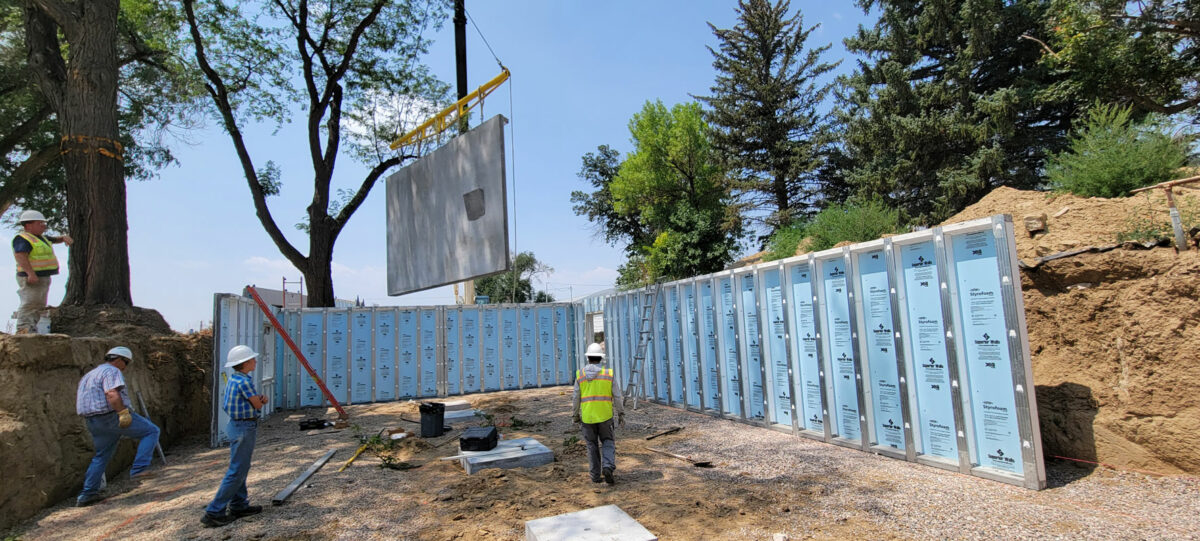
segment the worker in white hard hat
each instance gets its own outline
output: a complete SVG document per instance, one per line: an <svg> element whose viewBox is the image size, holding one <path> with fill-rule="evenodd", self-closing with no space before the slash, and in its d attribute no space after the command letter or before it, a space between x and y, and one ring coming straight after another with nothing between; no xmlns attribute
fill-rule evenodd
<svg viewBox="0 0 1200 541"><path fill-rule="evenodd" d="M138 441L137 450L130 471L131 479L146 479L153 475L148 470L160 433L160 429L149 420L131 411L131 403L126 390L123 372L133 360L133 355L129 347L119 346L108 350L103 363L84 375L79 384L77 394L77 413L83 416L94 443L95 454L87 469L82 491L78 494L76 505L81 507L90 505L105 498L100 493L106 468L121 438L127 437Z"/></svg>
<svg viewBox="0 0 1200 541"><path fill-rule="evenodd" d="M615 458L614 413L619 427L624 427L624 416L621 390L614 382L614 371L610 368L604 368L602 364L605 358L604 346L599 343L590 344L585 353L588 362L583 369L577 371L573 396L573 422L582 424L582 433L588 449L589 471L592 482L597 483L604 482L610 485L614 483Z"/></svg>
<svg viewBox="0 0 1200 541"><path fill-rule="evenodd" d="M251 373L256 367L257 353L246 345L237 345L229 350L224 368L233 370L225 387L222 403L224 411L231 417L225 430L230 442L230 464L213 500L207 506L201 523L209 527L224 526L239 518L260 513L263 507L250 504L246 482L256 441L257 423L261 409L268 403L268 396L257 393Z"/></svg>
<svg viewBox="0 0 1200 541"><path fill-rule="evenodd" d="M17 266L17 277L19 302L17 325L16 330L18 334L34 332L38 320L47 303L51 277L59 272L59 265L51 244L59 243L72 244L74 240L68 235L56 236L46 235L47 226L45 216L36 210L26 210L19 215L18 222L23 228L14 238L12 242L13 251Z"/></svg>

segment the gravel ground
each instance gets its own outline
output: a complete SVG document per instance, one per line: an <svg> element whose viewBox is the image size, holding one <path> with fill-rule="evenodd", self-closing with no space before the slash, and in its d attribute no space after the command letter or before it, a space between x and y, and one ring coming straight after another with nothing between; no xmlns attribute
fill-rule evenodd
<svg viewBox="0 0 1200 541"><path fill-rule="evenodd" d="M380 456L367 452L343 472L336 472L359 445L358 435L370 436L387 427L417 428L399 418L418 419L415 402L349 406L355 429L300 432L296 421L323 411L281 412L262 424L249 483L252 501L267 504L264 513L219 529L203 529L198 521L227 464L227 449L209 449L202 441L168 450L169 467L157 467L158 477L143 482L113 481L104 502L79 510L66 500L8 533L22 539L524 539L523 521L609 504L617 504L661 539L771 539L781 533L792 539L1198 539L1200 530L1200 481L1194 478L1153 476L1048 462L1049 489L1036 491L835 446L766 429L651 404L628 414L628 426L619 432L617 485L594 485L587 480L585 455L569 417L569 389L550 388L466 396L473 406L491 413L506 438L536 437L556 452L555 464L522 470L490 470L468 477L456 462L436 459L456 453L457 431L433 440L414 439L382 453L422 467L405 471L382 469ZM282 506L270 507L269 499L328 449L339 449L333 459ZM646 444L716 464L704 470L643 449ZM684 430L647 443L643 437L678 425Z"/></svg>

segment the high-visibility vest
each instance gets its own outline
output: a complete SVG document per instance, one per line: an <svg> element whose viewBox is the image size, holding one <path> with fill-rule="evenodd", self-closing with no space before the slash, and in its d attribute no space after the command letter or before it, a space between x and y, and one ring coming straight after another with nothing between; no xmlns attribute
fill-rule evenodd
<svg viewBox="0 0 1200 541"><path fill-rule="evenodd" d="M24 231L17 233L31 244L32 249L29 253L29 262L34 271L58 270L59 266L58 261L52 248L52 244L38 236Z"/></svg>
<svg viewBox="0 0 1200 541"><path fill-rule="evenodd" d="M577 370L577 379L580 391L581 417L584 423L593 424L603 422L613 418L613 397L612 393L613 369L602 369L593 379L587 379L583 370Z"/></svg>

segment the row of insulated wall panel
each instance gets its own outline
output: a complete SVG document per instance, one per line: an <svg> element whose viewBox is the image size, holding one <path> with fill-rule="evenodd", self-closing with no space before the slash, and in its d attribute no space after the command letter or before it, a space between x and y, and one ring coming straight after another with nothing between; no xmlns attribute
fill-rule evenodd
<svg viewBox="0 0 1200 541"><path fill-rule="evenodd" d="M546 304L300 309L278 310L273 314L337 401L343 405L450 396L463 394L572 384L583 353L582 305L563 303ZM261 392L271 397L267 410L327 406L329 402L281 336L273 328L252 299L228 294L217 294L214 311L214 373L219 377L214 383L212 442L215 446L227 441L223 431L228 418L219 406L227 371L221 369L227 351L236 344L247 344L261 354L255 378Z"/></svg>
<svg viewBox="0 0 1200 541"><path fill-rule="evenodd" d="M631 374L644 315L652 313L639 394L655 402L761 425L831 443L1037 489L1046 485L1011 216L1000 215L664 284L656 296L652 288L607 295L603 300L606 348L622 382L635 381Z"/></svg>

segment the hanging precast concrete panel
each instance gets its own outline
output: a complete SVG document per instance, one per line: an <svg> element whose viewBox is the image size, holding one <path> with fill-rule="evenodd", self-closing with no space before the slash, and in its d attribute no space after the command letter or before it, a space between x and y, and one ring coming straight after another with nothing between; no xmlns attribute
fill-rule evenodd
<svg viewBox="0 0 1200 541"><path fill-rule="evenodd" d="M648 338L643 395L660 404L686 408L852 448L1035 489L1044 488L1046 480L1011 216L1000 215L663 284L665 305L659 307ZM644 289L605 295L602 304L609 361L625 379L638 344L641 304L654 297Z"/></svg>
<svg viewBox="0 0 1200 541"><path fill-rule="evenodd" d="M387 287L389 295L399 295L483 276L507 270L509 266L506 203L506 187L503 126L507 121L503 116L497 115L469 132L455 138L437 150L391 175L386 182L387 253L388 261Z"/></svg>
<svg viewBox="0 0 1200 541"><path fill-rule="evenodd" d="M551 303L450 306L276 309L274 315L334 397L344 406L398 400L419 400L471 393L572 384L584 347L583 304ZM222 369L226 353L236 344L245 344L261 354L254 378L260 392L270 397L263 416L275 409L286 410L330 405L319 386L250 298L218 293L214 306L212 446L228 441L224 432L228 417L220 406L229 371Z"/></svg>

